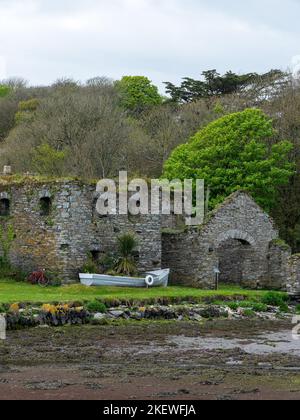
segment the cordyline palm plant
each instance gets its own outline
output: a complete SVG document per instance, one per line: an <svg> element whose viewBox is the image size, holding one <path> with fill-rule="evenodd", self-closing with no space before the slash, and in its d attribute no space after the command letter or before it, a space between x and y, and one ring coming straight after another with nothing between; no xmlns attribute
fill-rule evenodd
<svg viewBox="0 0 300 420"><path fill-rule="evenodd" d="M117 262L116 270L118 274L121 274L131 276L136 274L137 270L136 264L133 253L137 245L137 242L135 238L132 234L128 233L123 235L118 238L118 249L120 257Z"/></svg>

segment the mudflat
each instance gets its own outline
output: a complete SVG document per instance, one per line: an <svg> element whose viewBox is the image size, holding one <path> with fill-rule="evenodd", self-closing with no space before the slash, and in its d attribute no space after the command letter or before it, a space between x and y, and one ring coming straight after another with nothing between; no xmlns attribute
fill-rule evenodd
<svg viewBox="0 0 300 420"><path fill-rule="evenodd" d="M203 323L193 322L128 322L114 325L53 328L38 328L8 332L7 341L0 341L0 399L48 400L55 399L109 400L125 399L134 400L241 400L279 399L300 400L300 341L293 340L291 321L278 321L244 320L216 320Z"/></svg>

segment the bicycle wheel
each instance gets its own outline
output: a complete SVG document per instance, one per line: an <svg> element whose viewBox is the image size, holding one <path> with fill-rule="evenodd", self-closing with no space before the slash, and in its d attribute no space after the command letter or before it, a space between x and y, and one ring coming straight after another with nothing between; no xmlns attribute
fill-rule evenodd
<svg viewBox="0 0 300 420"><path fill-rule="evenodd" d="M41 275L38 281L38 285L43 288L47 287L49 284L49 280L43 275L42 277Z"/></svg>

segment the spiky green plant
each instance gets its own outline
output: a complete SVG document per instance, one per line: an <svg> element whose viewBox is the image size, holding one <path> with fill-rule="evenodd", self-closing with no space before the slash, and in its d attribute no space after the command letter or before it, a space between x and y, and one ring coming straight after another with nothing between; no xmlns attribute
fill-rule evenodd
<svg viewBox="0 0 300 420"><path fill-rule="evenodd" d="M118 274L128 275L130 276L136 274L137 270L136 264L133 253L137 245L137 241L133 234L128 233L123 235L118 238L118 251L120 256L117 262L116 270Z"/></svg>

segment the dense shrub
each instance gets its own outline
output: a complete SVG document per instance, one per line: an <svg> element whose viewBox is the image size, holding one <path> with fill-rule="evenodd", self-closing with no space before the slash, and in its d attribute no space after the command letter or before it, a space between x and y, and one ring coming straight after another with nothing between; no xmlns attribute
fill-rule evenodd
<svg viewBox="0 0 300 420"><path fill-rule="evenodd" d="M107 308L104 304L100 302L95 300L96 301L90 302L88 303L86 307L87 310L92 313L97 313L95 312L101 313L105 313L107 312Z"/></svg>
<svg viewBox="0 0 300 420"><path fill-rule="evenodd" d="M288 296L278 292L267 292L263 297L261 302L267 305L280 307L286 304L287 300L288 300Z"/></svg>
<svg viewBox="0 0 300 420"><path fill-rule="evenodd" d="M87 257L87 259L81 270L82 273L91 274L98 274L99 272L99 267L97 263L94 259L91 253L89 253Z"/></svg>

